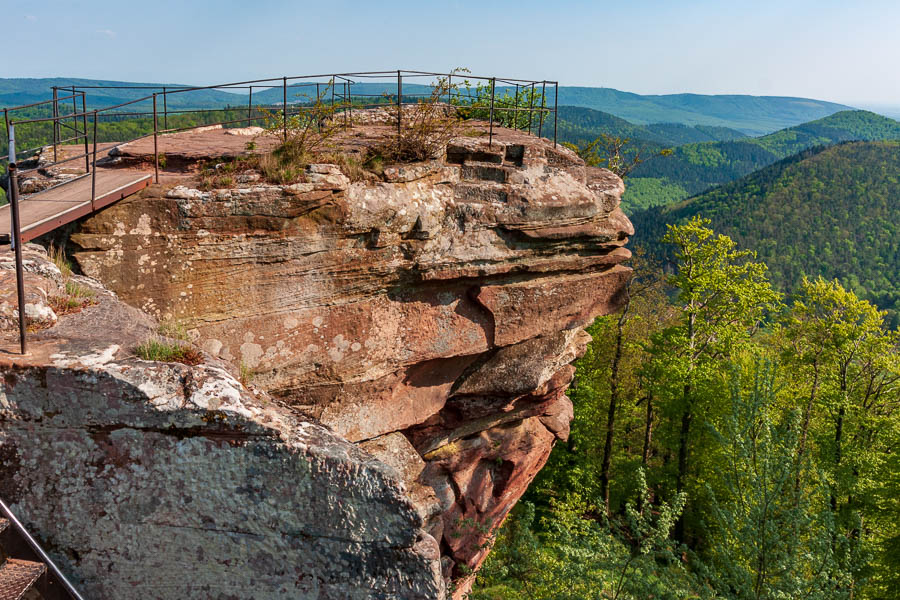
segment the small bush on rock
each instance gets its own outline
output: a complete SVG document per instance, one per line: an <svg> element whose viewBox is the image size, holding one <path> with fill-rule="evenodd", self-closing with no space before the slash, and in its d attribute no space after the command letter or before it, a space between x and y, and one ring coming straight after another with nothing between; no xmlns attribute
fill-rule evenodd
<svg viewBox="0 0 900 600"><path fill-rule="evenodd" d="M144 360L163 362L177 362L193 366L201 363L203 359L200 352L188 346L179 343L157 338L152 338L136 347L134 351L137 356Z"/></svg>

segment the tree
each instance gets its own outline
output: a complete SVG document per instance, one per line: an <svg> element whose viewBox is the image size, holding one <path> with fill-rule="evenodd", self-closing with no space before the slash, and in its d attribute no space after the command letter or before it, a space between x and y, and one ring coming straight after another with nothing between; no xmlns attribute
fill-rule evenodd
<svg viewBox="0 0 900 600"><path fill-rule="evenodd" d="M817 474L808 454L798 460L801 413L797 409L782 410L777 399L779 383L772 363L756 358L747 370L735 365L731 379L730 410L719 426L713 426L715 437L723 450L718 483L721 491L716 492L709 483L706 487L711 500L707 526L709 563L704 570L712 583L724 596L738 600L759 600L773 598L807 598L811 600L829 600L849 597L849 591L841 585L851 577L846 561L838 560L833 550L834 524L828 509L828 488ZM803 488L798 490L795 481L803 481Z"/></svg>
<svg viewBox="0 0 900 600"><path fill-rule="evenodd" d="M818 458L830 487L830 504L837 527L835 545L841 535L857 545L872 546L876 552L875 560L883 565L882 573L891 572L892 539L896 539L895 525L900 516L897 505L883 496L886 484L897 476L891 469L900 432L900 333L886 329L884 322L886 314L834 281L804 279L790 313L784 318L781 338L782 354L797 376L793 382L795 395L806 397L798 458L808 451L807 437L814 437Z"/></svg>
<svg viewBox="0 0 900 600"><path fill-rule="evenodd" d="M588 166L594 166L606 168L624 179L638 166L643 162L640 149L629 148L630 139L603 133L592 141L579 145L564 142L564 146L574 151L583 159ZM667 156L671 154L672 150L666 149L659 152L659 156Z"/></svg>
<svg viewBox="0 0 900 600"><path fill-rule="evenodd" d="M713 389L722 382L717 378L720 362L728 359L751 339L767 315L780 306L780 296L768 282L766 265L751 260L756 256L751 252L738 250L734 241L707 228L709 221L695 216L684 225L670 225L663 241L674 246L677 265L675 274L669 277L669 283L677 292L679 318L675 324L662 330L651 339L650 351L653 356L649 369L661 397L666 398L672 412L680 414L677 442L676 493L684 491L688 473L693 420L698 409L711 409L709 403L722 396ZM676 529L676 537L684 542L683 518Z"/></svg>

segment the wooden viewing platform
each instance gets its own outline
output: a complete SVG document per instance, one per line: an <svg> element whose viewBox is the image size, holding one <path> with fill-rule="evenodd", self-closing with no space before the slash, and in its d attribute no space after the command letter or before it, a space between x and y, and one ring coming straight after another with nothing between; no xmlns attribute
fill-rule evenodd
<svg viewBox="0 0 900 600"><path fill-rule="evenodd" d="M19 198L22 243L24 243L89 214L137 192L150 184L153 174L131 169L115 169L99 167L96 173L96 197L92 203L92 175L86 174L52 188ZM11 219L10 204L0 207L0 243L8 243L11 229Z"/></svg>

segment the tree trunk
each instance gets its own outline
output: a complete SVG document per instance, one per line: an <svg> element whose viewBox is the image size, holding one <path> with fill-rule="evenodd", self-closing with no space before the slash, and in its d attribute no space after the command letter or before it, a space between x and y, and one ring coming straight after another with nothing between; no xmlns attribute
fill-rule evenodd
<svg viewBox="0 0 900 600"><path fill-rule="evenodd" d="M797 470L795 480L795 494L799 502L800 478L800 463L805 453L809 427L811 419L811 414L818 387L819 379L819 372L818 361L814 365L814 378L809 398L804 411L800 442L799 442L797 454Z"/></svg>
<svg viewBox="0 0 900 600"><path fill-rule="evenodd" d="M646 398L647 402L644 437L641 461L641 465L646 469L648 463L652 438L653 401L652 391Z"/></svg>
<svg viewBox="0 0 900 600"><path fill-rule="evenodd" d="M623 328L628 308L626 304L617 322L616 347L611 367L610 384L610 396L607 419L605 441L602 459L600 480L601 486L601 493L607 514L610 514L609 488L611 459L614 435L615 419L619 394L619 368L622 354Z"/></svg>
<svg viewBox="0 0 900 600"><path fill-rule="evenodd" d="M683 491L687 471L688 461L688 444L692 419L693 418L690 395L691 395L691 387L689 383L684 386L684 399L685 407L682 416L681 429L679 435L678 469L676 483L676 489L679 494ZM684 511L677 521L675 527L674 536L677 541L684 543Z"/></svg>

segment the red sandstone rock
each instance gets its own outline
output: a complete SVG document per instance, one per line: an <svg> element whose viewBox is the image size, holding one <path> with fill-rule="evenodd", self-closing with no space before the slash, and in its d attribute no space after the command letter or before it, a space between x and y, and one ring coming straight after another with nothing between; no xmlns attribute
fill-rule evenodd
<svg viewBox="0 0 900 600"><path fill-rule="evenodd" d="M574 371L568 364L585 349L584 325L619 306L630 270L619 264L631 255L623 246L634 229L617 205L624 188L619 178L605 170L588 169L573 152L524 134L500 130L491 144L481 137L452 140L445 161L388 167L381 182L351 182L331 165L310 165L305 182L283 187L254 183L235 189L202 192L191 187L155 188L86 220L72 237L81 269L113 289L123 300L154 315L179 319L208 354L254 371L254 382L300 418L316 420L397 468L447 566L478 568L487 551L483 546L545 462L555 440L566 438L573 408L564 393ZM436 545L424 539L422 553L438 553Z"/></svg>

